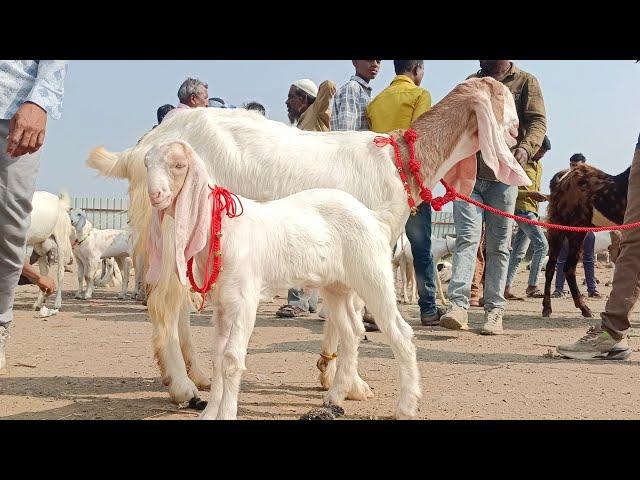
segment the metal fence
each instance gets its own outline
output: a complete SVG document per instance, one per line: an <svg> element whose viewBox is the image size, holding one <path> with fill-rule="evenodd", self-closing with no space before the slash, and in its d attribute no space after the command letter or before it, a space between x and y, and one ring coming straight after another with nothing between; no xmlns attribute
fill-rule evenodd
<svg viewBox="0 0 640 480"><path fill-rule="evenodd" d="M73 208L81 208L86 211L88 218L96 228L103 229L128 229L128 213L129 201L127 197L73 197L72 202ZM439 238L449 235L455 235L455 230L452 212L432 212L432 236Z"/></svg>
<svg viewBox="0 0 640 480"><path fill-rule="evenodd" d="M73 197L72 202L73 208L81 208L87 213L87 217L94 227L101 229L116 229L127 230L129 200L125 197L118 198L100 197Z"/></svg>

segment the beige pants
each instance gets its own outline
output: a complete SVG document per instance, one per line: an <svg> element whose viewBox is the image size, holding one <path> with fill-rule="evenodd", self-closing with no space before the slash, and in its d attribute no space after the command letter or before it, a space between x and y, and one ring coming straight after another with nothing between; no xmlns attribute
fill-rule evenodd
<svg viewBox="0 0 640 480"><path fill-rule="evenodd" d="M623 231L620 254L616 262L612 290L606 305L605 312L601 313L602 321L602 328L609 332L613 338L620 340L627 334L630 327L629 315L636 303L640 295L640 228ZM640 222L640 144L635 151L631 167L626 211L624 219L624 223Z"/></svg>

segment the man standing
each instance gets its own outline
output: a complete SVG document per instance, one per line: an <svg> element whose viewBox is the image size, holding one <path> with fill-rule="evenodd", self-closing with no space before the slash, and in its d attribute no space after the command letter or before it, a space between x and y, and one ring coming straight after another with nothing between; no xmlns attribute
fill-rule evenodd
<svg viewBox="0 0 640 480"><path fill-rule="evenodd" d="M414 121L431 108L431 97L428 91L419 87L424 75L424 60L393 60L396 76L388 87L379 94L367 107L367 115L372 131L386 133L398 129L407 130ZM415 216L410 216L405 228L411 246L418 290L421 324L427 326L439 325L439 317L435 301L435 270L431 250L431 208L429 204L421 203Z"/></svg>
<svg viewBox="0 0 640 480"><path fill-rule="evenodd" d="M620 253L616 261L612 289L606 305L605 312L601 313L602 321L600 326L590 328L586 335L573 344L557 346L557 351L564 356L575 359L589 359L604 355L609 359L626 359L632 354L627 339L627 335L630 328L629 316L635 305L640 295L640 228L622 231L622 240L620 244ZM639 136L631 166L626 210L624 220L625 224L640 221L640 136Z"/></svg>
<svg viewBox="0 0 640 480"><path fill-rule="evenodd" d="M291 84L286 102L288 117L291 123L303 130L324 132L329 131L330 106L336 91L335 83L330 80L326 80L318 88L311 79L302 79ZM307 292L300 289L290 289L288 293L287 304L281 306L275 316L288 318L306 316L309 312L313 313L317 310L318 296L318 289L312 289Z"/></svg>
<svg viewBox="0 0 640 480"><path fill-rule="evenodd" d="M595 236L593 232L588 232L583 241L583 249L582 260L585 273L585 278L589 298L601 299L602 295L598 292L595 274ZM565 238L561 249L558 255L556 267L555 288L552 297L559 298L563 297L564 286L565 282L564 268L568 257L569 249L568 240ZM570 169L586 161L586 157L581 153L575 153L570 158Z"/></svg>
<svg viewBox="0 0 640 480"><path fill-rule="evenodd" d="M356 71L347 83L340 87L333 100L333 105L331 114L330 127L332 131L365 130L371 129L366 114L366 109L371 99L371 88L369 84L377 75L380 67L380 60L351 60L354 66Z"/></svg>
<svg viewBox="0 0 640 480"><path fill-rule="evenodd" d="M543 294L538 287L538 277L542 267L543 260L548 250L548 243L544 232L541 227L517 221L518 229L515 236L509 263L504 298L509 299L521 299L512 293L510 289L521 261L527 251L530 241L533 245L533 252L528 283L525 293L527 297L536 298L543 298ZM540 191L542 175L542 158L551 148L550 142L547 136L545 135L542 145L531 161L526 164L524 168L525 172L533 184L531 186L519 186L514 215L531 220L539 220L538 203L548 200Z"/></svg>
<svg viewBox="0 0 640 480"><path fill-rule="evenodd" d="M519 120L519 128L516 147L513 152L515 158L523 167L527 165L540 147L546 132L546 119L543 98L537 79L532 75L518 68L508 60L480 60L480 71L470 77L490 76L504 84L513 94ZM452 278L447 292L453 305L441 318L440 325L450 329L468 329L468 315L470 288L482 226L483 210L463 201L455 201L453 207L455 228L457 233L456 246L452 262L453 266ZM502 321L505 303L504 293L509 255L508 249L512 227L511 220L488 212L485 216L486 230L486 261L484 295L485 322L480 332L484 334L503 334ZM514 212L518 188L498 182L492 171L482 160L482 156L478 154L477 179L471 197L476 200L508 213Z"/></svg>
<svg viewBox="0 0 640 480"><path fill-rule="evenodd" d="M180 102L176 108L166 113L164 118L168 118L185 109L204 107L208 107L208 84L194 78L188 78L180 85L177 95Z"/></svg>
<svg viewBox="0 0 640 480"><path fill-rule="evenodd" d="M30 222L30 215L39 167L39 150L44 141L48 113L54 119L61 118L64 83L68 62L56 60L1 60L0 65L0 191L2 198L0 205L0 371L6 367L5 352L9 326L13 318L14 293L25 262L26 235Z"/></svg>

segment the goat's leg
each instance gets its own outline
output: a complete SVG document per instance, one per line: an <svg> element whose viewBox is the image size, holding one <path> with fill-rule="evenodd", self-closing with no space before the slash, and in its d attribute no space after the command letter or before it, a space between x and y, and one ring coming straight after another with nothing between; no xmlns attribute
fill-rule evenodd
<svg viewBox="0 0 640 480"><path fill-rule="evenodd" d="M144 260L142 256L136 256L135 261L135 277L136 289L134 298L139 301L144 301L146 298L146 290L144 285L143 276L144 264Z"/></svg>
<svg viewBox="0 0 640 480"><path fill-rule="evenodd" d="M180 345L188 376L195 384L199 390L209 390L211 383L209 378L201 369L198 363L196 353L192 341L190 320L191 316L190 312L191 308L189 299L185 298L180 312L179 327L179 333Z"/></svg>
<svg viewBox="0 0 640 480"><path fill-rule="evenodd" d="M333 314L325 302L324 305L327 310L327 318L325 319L324 334L321 345L321 355L316 365L320 372L319 377L320 384L324 390L328 390L331 386L334 380L336 369L336 360L339 336L339 333L331 319ZM324 289L321 297L325 298Z"/></svg>
<svg viewBox="0 0 640 480"><path fill-rule="evenodd" d="M229 316L225 315L222 306L215 301L213 307L214 313L212 321L214 335L213 352L213 375L211 384L209 400L207 405L200 418L207 420L216 420L219 408L223 393L223 376L222 363L224 352L227 346L231 330L232 322Z"/></svg>
<svg viewBox="0 0 640 480"><path fill-rule="evenodd" d="M83 290L84 274L84 263L78 259L76 259L77 268L78 288L74 298L79 299L83 298L82 297Z"/></svg>
<svg viewBox="0 0 640 480"><path fill-rule="evenodd" d="M413 343L413 330L403 318L398 310L396 303L391 299L392 286L388 275L381 265L378 272L373 275L377 280L371 278L363 284L364 288L362 295L368 307L376 318L376 323L389 342L395 357L399 363L400 383L400 393L395 416L399 419L406 419L416 417L418 402L421 396L420 385L420 376L417 364L416 349Z"/></svg>
<svg viewBox="0 0 640 480"><path fill-rule="evenodd" d="M548 230L548 243L549 247L548 252L548 261L545 270L545 282L542 317L550 317L552 312L551 301L551 286L555 274L557 258L563 243L564 237L564 233L553 230Z"/></svg>
<svg viewBox="0 0 640 480"><path fill-rule="evenodd" d="M402 258L399 265L400 271L402 290L402 301L404 304L408 304L407 285L408 281L407 274L407 267L405 258Z"/></svg>
<svg viewBox="0 0 640 480"><path fill-rule="evenodd" d="M38 263L40 274L47 277L49 271L47 257L46 255L38 257ZM36 300L32 307L34 311L35 310L39 310L43 305L45 301L45 296L42 290L38 289L38 295Z"/></svg>
<svg viewBox="0 0 640 480"><path fill-rule="evenodd" d="M149 316L153 327L153 340L155 356L161 371L163 383L169 387L169 394L172 401L177 404L185 402L198 397L198 390L195 384L188 377L186 367L180 347L179 330L179 318L180 310L186 301L185 291L175 275L170 280L170 285L167 289L154 288L149 296L148 307Z"/></svg>
<svg viewBox="0 0 640 480"><path fill-rule="evenodd" d="M410 298L409 300L411 304L416 304L418 300L418 292L416 280L415 271L411 262L407 267L407 274L410 293Z"/></svg>
<svg viewBox="0 0 640 480"><path fill-rule="evenodd" d="M436 269L435 276L435 281L436 285L437 295L439 299L443 305L446 305L446 299L444 295L443 289L441 281L439 274Z"/></svg>
<svg viewBox="0 0 640 480"><path fill-rule="evenodd" d="M245 363L249 340L254 328L259 297L259 289L255 289L252 285L241 285L240 289L243 293L241 298L232 305L225 301L223 307L225 314L231 318L231 328L228 341L221 360L223 391L218 410L217 419L222 420L237 419L237 403L242 372L247 369Z"/></svg>
<svg viewBox="0 0 640 480"><path fill-rule="evenodd" d="M99 259L93 258L89 258L85 266L85 279L87 283L87 288L84 293L82 297L84 299L91 299L94 288L94 279L97 268L96 267Z"/></svg>
<svg viewBox="0 0 640 480"><path fill-rule="evenodd" d="M130 272L130 262L128 257L118 257L115 259L120 270L122 277L122 288L121 292L118 296L119 299L126 299L128 291L129 278Z"/></svg>
<svg viewBox="0 0 640 480"><path fill-rule="evenodd" d="M60 309L62 301L62 292L64 273L64 259L58 256L57 269L57 276L56 295L53 307L55 309ZM54 239L58 242L57 238ZM59 245L61 243L56 243Z"/></svg>
<svg viewBox="0 0 640 480"><path fill-rule="evenodd" d="M582 247L585 235L584 233L574 233L569 236L569 253L564 268L564 273L575 304L576 308L580 309L583 316L589 318L594 317L588 306L585 303L577 284L576 277L576 268Z"/></svg>

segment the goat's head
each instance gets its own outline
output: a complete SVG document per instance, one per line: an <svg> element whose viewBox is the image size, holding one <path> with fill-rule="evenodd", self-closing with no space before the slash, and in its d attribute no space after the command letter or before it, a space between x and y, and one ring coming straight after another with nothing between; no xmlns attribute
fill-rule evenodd
<svg viewBox="0 0 640 480"><path fill-rule="evenodd" d="M72 208L68 213L73 227L78 230L81 231L85 225L87 221L87 216L85 211L81 209L77 208Z"/></svg>
<svg viewBox="0 0 640 480"><path fill-rule="evenodd" d="M210 214L209 193L209 178L204 163L188 143L180 140L172 140L155 146L145 155L145 165L147 169L147 187L149 198L154 210L150 232L150 261L147 279L149 283L156 283L160 273L162 245L162 225L165 212L175 218L175 239L176 261L179 278L184 285L186 278L186 260L204 248L206 244Z"/></svg>

